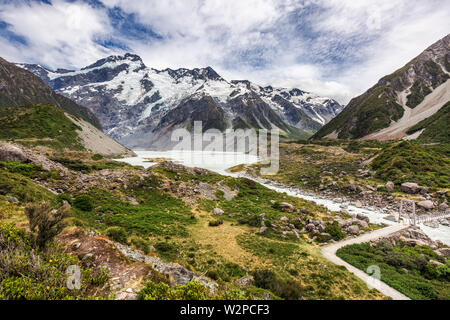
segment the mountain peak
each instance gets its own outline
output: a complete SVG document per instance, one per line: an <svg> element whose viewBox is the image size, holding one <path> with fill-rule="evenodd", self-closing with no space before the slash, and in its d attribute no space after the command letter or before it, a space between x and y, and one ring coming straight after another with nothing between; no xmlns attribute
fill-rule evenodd
<svg viewBox="0 0 450 320"><path fill-rule="evenodd" d="M139 64L143 67L145 67L145 65L141 57L135 54L129 53L127 53L123 55L112 55L108 57L99 60L94 63L86 67L81 69L81 70L85 70L95 68L97 68L107 63L116 63L121 64L122 62L125 63L135 63Z"/></svg>
<svg viewBox="0 0 450 320"><path fill-rule="evenodd" d="M185 68L173 69L168 68L161 71L162 72L166 72L172 77L177 80L181 78L186 76L190 76L197 80L215 80L220 81L225 80L211 67L209 66L205 68L199 68L189 69Z"/></svg>

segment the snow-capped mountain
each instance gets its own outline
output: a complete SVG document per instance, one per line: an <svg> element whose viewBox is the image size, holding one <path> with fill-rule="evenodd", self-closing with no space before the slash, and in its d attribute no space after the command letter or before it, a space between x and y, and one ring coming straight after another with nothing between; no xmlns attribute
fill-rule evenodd
<svg viewBox="0 0 450 320"><path fill-rule="evenodd" d="M38 65L20 64L17 65L37 75L55 90L93 111L100 121L106 133L130 147L146 147L160 145L157 140L167 140L167 135L174 129L180 127L189 127L194 121L203 120L204 129L215 128L222 130L229 128L278 128L290 136L304 132L314 133L333 118L342 110L342 106L332 99L322 98L298 89L284 89L258 86L248 81L226 81L210 67L199 69L158 70L146 67L139 55L127 54L122 56L110 56L80 70L75 71L60 69L53 71Z"/></svg>

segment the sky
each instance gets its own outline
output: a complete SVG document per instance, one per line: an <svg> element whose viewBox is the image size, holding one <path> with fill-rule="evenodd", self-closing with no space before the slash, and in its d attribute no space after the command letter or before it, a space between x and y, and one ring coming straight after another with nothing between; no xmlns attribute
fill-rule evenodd
<svg viewBox="0 0 450 320"><path fill-rule="evenodd" d="M295 87L335 99L344 104L372 86L382 77L400 68L435 42L450 33L450 0L191 0L0 0L0 56L12 62L37 63L52 69L79 69L107 56L131 52L141 56L147 66L157 69L176 68L212 67L227 80L247 79L261 85L271 85L277 87Z"/></svg>

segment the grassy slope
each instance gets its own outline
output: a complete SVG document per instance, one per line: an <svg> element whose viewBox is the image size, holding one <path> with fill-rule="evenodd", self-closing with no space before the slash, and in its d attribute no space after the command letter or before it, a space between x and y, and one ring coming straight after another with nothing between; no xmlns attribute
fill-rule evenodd
<svg viewBox="0 0 450 320"><path fill-rule="evenodd" d="M423 129L424 131L417 140L423 142L443 142L450 143L450 102L448 102L436 113L432 116L420 122L411 128L407 133L412 134Z"/></svg>
<svg viewBox="0 0 450 320"><path fill-rule="evenodd" d="M450 161L448 149L448 145L428 146L423 146L413 142L407 142L405 141L386 148L372 161L372 168L377 171L377 176L385 180L390 180L398 184L409 181L432 187L440 187L447 188L450 184Z"/></svg>
<svg viewBox="0 0 450 320"><path fill-rule="evenodd" d="M14 107L0 108L0 140L5 140L16 141L26 145L45 145L60 150L67 148L74 150L85 150L80 142L76 131L81 129L65 116L64 111L60 108L48 105L28 105L26 106L18 106Z"/></svg>

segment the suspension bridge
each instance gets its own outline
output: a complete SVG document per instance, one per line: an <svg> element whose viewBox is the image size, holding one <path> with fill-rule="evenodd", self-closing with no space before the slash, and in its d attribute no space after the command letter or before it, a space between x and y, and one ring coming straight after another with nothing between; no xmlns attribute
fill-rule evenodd
<svg viewBox="0 0 450 320"><path fill-rule="evenodd" d="M405 224L415 225L414 226L419 224L423 224L450 218L450 211L444 212L439 212L431 214L417 215L416 210L416 203L412 200L407 200L401 199L399 214L397 218L397 222L400 222L402 218ZM412 208L412 213L408 214L404 214L405 208L405 204L410 204Z"/></svg>

